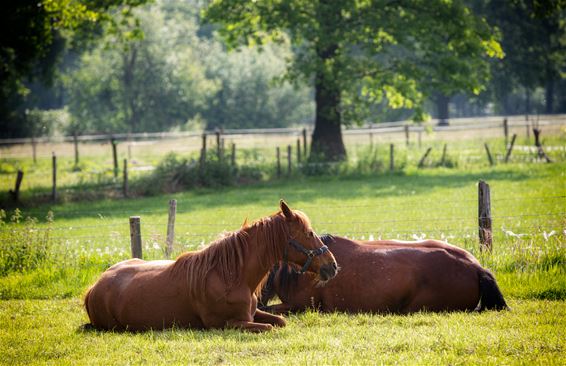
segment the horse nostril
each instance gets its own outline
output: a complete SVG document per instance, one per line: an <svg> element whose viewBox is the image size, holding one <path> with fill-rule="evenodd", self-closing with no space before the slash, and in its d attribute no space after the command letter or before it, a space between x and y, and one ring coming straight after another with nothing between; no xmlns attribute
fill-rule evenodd
<svg viewBox="0 0 566 366"><path fill-rule="evenodd" d="M337 270L338 267L336 262L334 262L333 261L332 266L334 270Z"/></svg>

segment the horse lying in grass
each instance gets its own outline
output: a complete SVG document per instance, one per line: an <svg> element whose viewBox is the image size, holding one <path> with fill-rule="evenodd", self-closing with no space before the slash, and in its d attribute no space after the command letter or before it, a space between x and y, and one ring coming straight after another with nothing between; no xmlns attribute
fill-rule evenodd
<svg viewBox="0 0 566 366"><path fill-rule="evenodd" d="M335 279L322 286L318 286L309 273L303 274L296 270L296 265L282 263L274 267L264 288L260 301L260 308L278 314L314 308L323 311L394 313L404 314L422 311L442 312L440 311L502 310L508 308L492 274L481 266L477 259L467 251L443 242L432 240L409 242L387 240L373 241L356 241L341 237L324 236L320 237L333 253L341 269ZM282 303L271 306L265 306L274 295L278 296Z"/></svg>
<svg viewBox="0 0 566 366"><path fill-rule="evenodd" d="M336 262L332 254L312 230L308 217L299 211L292 211L285 202L280 201L280 212L247 225L217 241L201 251L185 253L176 260L145 261L138 259L127 260L110 267L88 291L83 302L92 325L97 329L138 331L174 327L203 329L229 327L258 332L270 330L274 326L285 326L285 319L257 309L257 293L269 270L285 256L290 262L307 268L315 280L326 281L334 277L337 272ZM289 245L295 249L288 250Z"/></svg>

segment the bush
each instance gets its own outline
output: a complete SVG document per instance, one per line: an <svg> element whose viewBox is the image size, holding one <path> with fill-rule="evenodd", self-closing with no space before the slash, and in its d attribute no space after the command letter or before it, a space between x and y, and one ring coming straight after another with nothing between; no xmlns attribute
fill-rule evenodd
<svg viewBox="0 0 566 366"><path fill-rule="evenodd" d="M214 152L208 151L206 162L203 167L195 159L181 158L177 154L173 153L168 154L159 164L153 173L149 176L141 179L133 184L133 190L143 194L155 194L165 192L169 193L197 187L214 187L229 186L238 183L250 183L259 181L263 178L262 169L248 166L245 166L240 168L232 166L228 159L219 159Z"/></svg>
<svg viewBox="0 0 566 366"><path fill-rule="evenodd" d="M50 234L50 226L53 216L50 211L47 218L49 224L47 228L38 228L36 219L29 217L22 221L21 212L16 208L8 223L6 222L7 216L5 210L0 210L0 241L2 245L0 248L0 276L5 276L12 272L22 272L31 270L37 268L48 260L51 245Z"/></svg>

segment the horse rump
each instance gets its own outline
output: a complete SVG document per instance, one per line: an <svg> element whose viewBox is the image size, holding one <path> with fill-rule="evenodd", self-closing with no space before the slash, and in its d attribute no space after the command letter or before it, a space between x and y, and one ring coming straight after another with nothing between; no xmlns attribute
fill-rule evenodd
<svg viewBox="0 0 566 366"><path fill-rule="evenodd" d="M485 310L510 310L504 299L503 295L500 290L492 273L484 268L479 271L480 304L478 306L477 311L481 312Z"/></svg>

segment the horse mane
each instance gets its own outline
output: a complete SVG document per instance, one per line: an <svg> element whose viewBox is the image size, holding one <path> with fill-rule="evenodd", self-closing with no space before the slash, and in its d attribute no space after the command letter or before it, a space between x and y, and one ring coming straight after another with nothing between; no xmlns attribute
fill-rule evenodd
<svg viewBox="0 0 566 366"><path fill-rule="evenodd" d="M283 248L278 246L280 234L289 237L288 225L280 211L272 215L258 220L248 225L247 220L239 230L225 234L205 248L199 251L185 253L178 257L172 267L172 275L185 274L187 283L191 296L197 297L204 292L207 277L210 271L215 270L226 287L225 294L229 293L232 288L241 284L244 274L243 267L246 261L246 257L253 248L250 233L254 233L253 242L264 246L263 256L259 258L260 263L266 265L278 261L282 256ZM267 272L254 291L258 295L267 278ZM307 218L296 215L299 220L310 226ZM261 251L255 250L256 256Z"/></svg>

